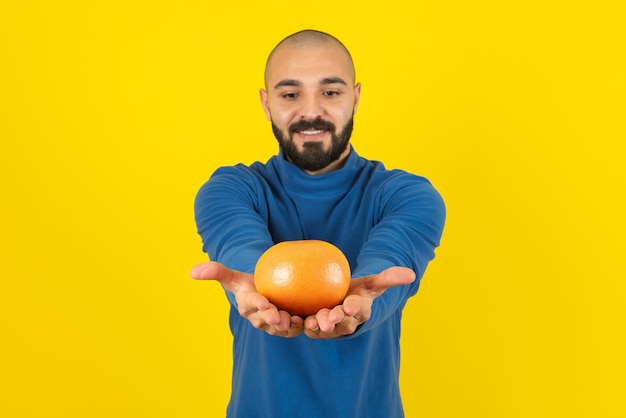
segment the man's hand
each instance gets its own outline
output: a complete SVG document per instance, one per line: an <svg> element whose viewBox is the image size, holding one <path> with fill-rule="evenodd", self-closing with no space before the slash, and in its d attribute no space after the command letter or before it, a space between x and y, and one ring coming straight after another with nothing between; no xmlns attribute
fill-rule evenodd
<svg viewBox="0 0 626 418"><path fill-rule="evenodd" d="M280 311L263 296L257 292L254 283L253 275L230 269L217 262L206 262L193 267L191 271L191 277L198 280L217 280L224 288L235 296L240 315L248 320L255 328L263 330L269 334L289 338L297 336L302 332L303 319L297 316L292 316L284 311Z"/></svg>
<svg viewBox="0 0 626 418"><path fill-rule="evenodd" d="M330 309L322 309L316 315L310 316L304 321L304 330L306 335L311 338L322 339L334 338L354 333L359 325L370 319L372 305L375 299L384 293L389 287L410 284L415 280L415 274L411 269L403 267L391 267L378 274L352 279L348 292L343 304Z"/></svg>

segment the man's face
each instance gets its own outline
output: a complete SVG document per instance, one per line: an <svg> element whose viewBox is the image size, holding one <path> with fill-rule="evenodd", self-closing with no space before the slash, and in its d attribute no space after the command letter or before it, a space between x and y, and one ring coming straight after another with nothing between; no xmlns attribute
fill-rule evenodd
<svg viewBox="0 0 626 418"><path fill-rule="evenodd" d="M339 46L331 45L299 47L283 46L276 50L269 63L266 75L267 90L261 90L261 100L267 117L272 123L273 131L282 148L287 159L310 174L320 174L341 167L350 151L348 146L360 92L360 85L354 85L353 69L348 56Z"/></svg>

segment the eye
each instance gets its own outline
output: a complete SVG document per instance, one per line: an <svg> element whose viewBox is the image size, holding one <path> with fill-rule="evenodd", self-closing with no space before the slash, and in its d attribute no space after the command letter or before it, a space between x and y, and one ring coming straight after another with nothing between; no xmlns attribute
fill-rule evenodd
<svg viewBox="0 0 626 418"><path fill-rule="evenodd" d="M299 94L291 92L289 93L285 93L280 96L283 98L289 100L293 100L297 98Z"/></svg>
<svg viewBox="0 0 626 418"><path fill-rule="evenodd" d="M328 97L335 97L340 95L340 92L338 91L328 90L330 91L325 91L323 94Z"/></svg>

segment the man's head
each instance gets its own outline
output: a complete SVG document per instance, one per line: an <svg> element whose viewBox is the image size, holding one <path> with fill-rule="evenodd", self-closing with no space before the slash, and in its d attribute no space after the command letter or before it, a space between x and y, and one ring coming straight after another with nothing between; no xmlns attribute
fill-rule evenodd
<svg viewBox="0 0 626 418"><path fill-rule="evenodd" d="M341 167L350 152L349 144L353 123L353 117L357 109L360 93L360 84L355 84L355 72L351 56L343 44L332 36L318 31L306 30L294 34L281 41L270 54L265 69L265 88L260 91L261 101L267 118L271 121L274 133L280 144L287 159L310 174L321 174Z"/></svg>

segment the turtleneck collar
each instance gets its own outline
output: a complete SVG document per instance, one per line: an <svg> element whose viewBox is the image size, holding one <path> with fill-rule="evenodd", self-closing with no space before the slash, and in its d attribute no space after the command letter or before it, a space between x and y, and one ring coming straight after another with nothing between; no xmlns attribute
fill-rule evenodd
<svg viewBox="0 0 626 418"><path fill-rule="evenodd" d="M298 167L288 161L285 157L282 148L279 149L279 153L276 159L277 163L278 173L284 186L288 192L300 195L308 195L313 198L327 196L341 195L346 193L352 186L357 177L362 164L361 159L350 144L350 152L343 167L339 169L326 173L317 175L312 175L308 174Z"/></svg>

